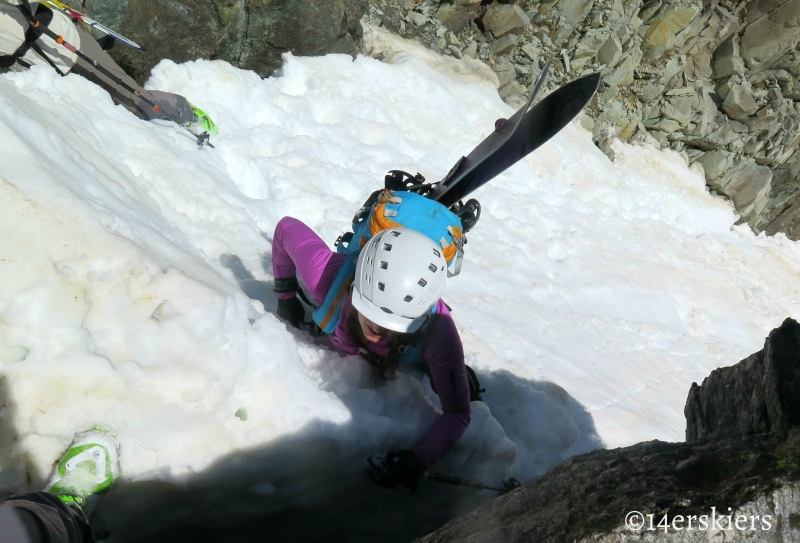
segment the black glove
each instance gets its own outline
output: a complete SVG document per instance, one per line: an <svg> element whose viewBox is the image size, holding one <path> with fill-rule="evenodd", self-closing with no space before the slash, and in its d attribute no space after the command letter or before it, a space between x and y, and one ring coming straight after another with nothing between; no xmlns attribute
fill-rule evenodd
<svg viewBox="0 0 800 543"><path fill-rule="evenodd" d="M372 481L385 488L393 488L401 484L412 490L412 495L417 491L418 482L423 470L415 454L410 449L394 453L376 453L367 459L368 466L367 473Z"/></svg>
<svg viewBox="0 0 800 543"><path fill-rule="evenodd" d="M278 299L278 306L277 313L279 317L285 320L295 328L299 328L304 321L305 313L304 306L296 296L288 299Z"/></svg>

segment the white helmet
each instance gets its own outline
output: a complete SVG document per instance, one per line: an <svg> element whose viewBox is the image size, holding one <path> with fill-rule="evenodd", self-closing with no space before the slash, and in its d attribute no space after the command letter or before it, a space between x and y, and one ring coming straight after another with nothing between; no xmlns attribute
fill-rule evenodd
<svg viewBox="0 0 800 543"><path fill-rule="evenodd" d="M387 329L403 333L413 333L424 323L432 307L437 303L444 288L447 276L447 264L441 249L435 242L422 233L406 228L392 228L379 232L368 242L359 255L355 275L352 302L354 308L375 324Z"/></svg>

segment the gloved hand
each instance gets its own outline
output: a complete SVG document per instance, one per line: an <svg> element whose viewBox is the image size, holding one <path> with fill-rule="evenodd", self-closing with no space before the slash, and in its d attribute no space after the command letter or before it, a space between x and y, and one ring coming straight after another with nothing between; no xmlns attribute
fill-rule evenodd
<svg viewBox="0 0 800 543"><path fill-rule="evenodd" d="M380 452L374 454L367 459L368 467L367 472L370 479L377 484L386 488L393 488L401 484L412 490L412 496L418 488L418 482L423 470L415 454L409 450L404 450L399 452L387 453Z"/></svg>
<svg viewBox="0 0 800 543"><path fill-rule="evenodd" d="M279 317L287 321L295 328L299 328L300 324L304 322L305 313L304 306L296 296L291 297L293 298L285 299L278 299L278 308L277 313Z"/></svg>

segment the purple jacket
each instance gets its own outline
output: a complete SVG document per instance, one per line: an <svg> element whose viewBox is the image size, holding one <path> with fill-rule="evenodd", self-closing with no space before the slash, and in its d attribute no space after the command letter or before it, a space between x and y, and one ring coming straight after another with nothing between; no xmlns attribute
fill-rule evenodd
<svg viewBox="0 0 800 543"><path fill-rule="evenodd" d="M443 412L421 443L411 449L415 453L424 469L428 470L435 462L452 448L469 426L471 411L467 378L462 344L450 312L440 298L437 310L428 328L421 351L421 358L429 365L433 386L440 399ZM299 276L319 305L323 301L339 268L347 256L334 252L307 226L299 220L285 216L277 225L273 240L272 264L275 278L283 279ZM357 354L361 344L343 327L354 310L349 295L345 298L338 326L330 339L336 347L348 354ZM380 356L387 355L393 339L389 338L377 343L369 343L363 346ZM295 294L291 292L278 294L279 298L292 298Z"/></svg>

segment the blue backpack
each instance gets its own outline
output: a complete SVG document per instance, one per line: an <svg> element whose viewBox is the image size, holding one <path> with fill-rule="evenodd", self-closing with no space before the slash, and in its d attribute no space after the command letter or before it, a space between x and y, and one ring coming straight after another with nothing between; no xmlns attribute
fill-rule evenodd
<svg viewBox="0 0 800 543"><path fill-rule="evenodd" d="M336 242L337 252L349 255L338 272L326 297L321 306L313 312L313 320L326 334L331 334L335 331L341 311L342 303L353 281L359 253L369 240L380 231L395 227L411 228L425 234L441 246L448 266L448 276L457 275L460 271L465 239L460 218L443 205L415 192L384 190L374 192L367 202L354 217L352 231L341 236Z"/></svg>

